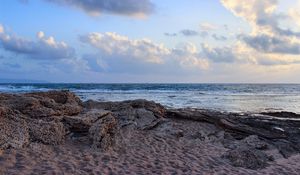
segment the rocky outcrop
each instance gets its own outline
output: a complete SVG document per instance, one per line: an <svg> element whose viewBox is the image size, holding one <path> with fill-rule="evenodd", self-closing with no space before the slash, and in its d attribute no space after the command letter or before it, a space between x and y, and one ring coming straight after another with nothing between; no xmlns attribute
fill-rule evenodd
<svg viewBox="0 0 300 175"><path fill-rule="evenodd" d="M99 102L91 101L92 100L85 102L84 105L85 109L89 110L94 109L102 109L106 110L111 111L113 115L117 117L121 126L125 126L129 124L131 124L135 125L137 129L146 130L144 129L149 129L154 127L163 120L163 119L166 115L166 109L161 105L151 101L143 100L138 100L119 102Z"/></svg>
<svg viewBox="0 0 300 175"><path fill-rule="evenodd" d="M66 133L66 129L64 125L60 120L61 120L65 114L70 116L79 114L83 110L82 103L79 98L72 93L67 91L49 91L51 92L46 92L23 94L0 94L0 142L1 148L18 148L26 146L31 142L40 142L46 144L55 145L63 143Z"/></svg>
<svg viewBox="0 0 300 175"><path fill-rule="evenodd" d="M79 98L69 91L52 91L45 92L22 94L0 94L0 149L14 149L23 148L29 145L59 145L68 141L74 144L81 144L99 151L112 151L116 152L126 151L130 152L132 148L141 149L149 149L145 152L154 152L147 145L157 142L169 152L169 145L180 143L190 145L186 147L182 146L182 149L193 149L192 145L198 147L206 144L216 147L221 153L217 155L224 161L236 166L251 169L261 169L271 164L273 160L279 157L287 158L300 152L300 122L297 114L285 112L278 113L246 114L227 113L209 110L187 108L183 109L167 109L161 105L151 101L143 100L136 100L120 102L99 102L93 101L81 102ZM278 152L279 155L272 156L269 152Z"/></svg>
<svg viewBox="0 0 300 175"><path fill-rule="evenodd" d="M5 106L11 109L16 110L23 114L24 116L32 118L38 118L55 116L68 115L76 115L80 113L83 109L80 99L72 93L65 91L50 91L48 92L44 92L24 94L25 95L17 94L0 94L0 106Z"/></svg>

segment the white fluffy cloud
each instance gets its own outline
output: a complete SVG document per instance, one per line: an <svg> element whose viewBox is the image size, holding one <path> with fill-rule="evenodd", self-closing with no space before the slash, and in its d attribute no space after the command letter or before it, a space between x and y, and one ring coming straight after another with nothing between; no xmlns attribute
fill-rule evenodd
<svg viewBox="0 0 300 175"><path fill-rule="evenodd" d="M81 36L80 39L82 42L87 43L100 50L103 55L117 57L128 57L143 60L147 62L154 63L162 63L164 57L170 54L170 51L161 44L156 44L147 39L137 40L131 40L127 37L112 33L109 32L104 34L98 33L91 33L87 35Z"/></svg>
<svg viewBox="0 0 300 175"><path fill-rule="evenodd" d="M280 25L282 21L290 19L288 13L278 13L277 11L279 0L267 0L263 1L259 0L249 0L245 1L235 0L221 0L221 3L236 16L242 18L247 22L248 22L252 30L250 34L244 34L237 36L239 42L232 47L232 50L236 57L241 59L250 60L258 64L272 65L275 64L288 64L299 63L300 59L300 34L298 31L294 31L290 29L281 28ZM294 14L294 19L296 19L297 14L293 11L290 11L290 14ZM292 21L295 25L298 21Z"/></svg>
<svg viewBox="0 0 300 175"><path fill-rule="evenodd" d="M294 6L294 7L289 10L289 14L294 21L298 24L299 27L300 25L300 1L298 0L298 4Z"/></svg>
<svg viewBox="0 0 300 175"><path fill-rule="evenodd" d="M122 69L129 65L131 66L126 68L128 69L132 67L136 68L139 67L143 67L146 69L151 69L151 66L157 67L161 67L163 69L169 70L171 67L176 69L176 67L183 69L188 69L192 68L199 69L204 69L208 68L209 62L205 59L201 58L199 53L196 48L193 44L185 44L178 48L170 49L166 47L162 44L157 44L148 39L132 40L127 37L119 35L115 33L91 33L86 35L80 36L80 41L91 46L97 50L97 54L89 54L86 59L90 62L93 62L97 65L102 69L104 68L115 67L119 69Z"/></svg>
<svg viewBox="0 0 300 175"><path fill-rule="evenodd" d="M54 37L50 36L51 37L46 37L45 34L41 31L37 33L37 40L35 41L31 40L11 34L5 31L4 27L0 24L0 47L1 47L7 51L17 54L23 55L27 57L28 58L46 60L55 60L68 58L72 58L74 55L75 51L64 42L62 42L56 41Z"/></svg>

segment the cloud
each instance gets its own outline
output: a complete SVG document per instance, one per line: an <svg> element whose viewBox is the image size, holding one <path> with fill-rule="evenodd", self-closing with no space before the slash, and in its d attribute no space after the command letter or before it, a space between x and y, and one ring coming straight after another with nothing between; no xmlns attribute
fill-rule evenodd
<svg viewBox="0 0 300 175"><path fill-rule="evenodd" d="M101 14L102 13L107 13L121 15L130 16L143 17L148 15L154 12L155 7L153 3L149 0L44 0L46 1L57 4L61 5L74 7L79 9L83 11L92 16L97 16Z"/></svg>
<svg viewBox="0 0 300 175"><path fill-rule="evenodd" d="M296 22L299 27L300 25L300 1L298 1L298 4L294 7L289 10L289 16Z"/></svg>
<svg viewBox="0 0 300 175"><path fill-rule="evenodd" d="M213 34L212 36L215 40L220 41L226 41L227 39L228 38L222 35Z"/></svg>
<svg viewBox="0 0 300 175"><path fill-rule="evenodd" d="M83 59L87 61L90 66L91 70L115 72L130 72L130 71L142 73L156 71L154 72L176 71L192 69L207 69L209 65L208 60L201 58L197 49L193 44L183 44L176 48L170 49L161 44L154 43L150 40L146 39L132 40L125 36L122 36L115 33L92 33L80 36L79 40L95 49L97 53L85 55Z"/></svg>
<svg viewBox="0 0 300 175"><path fill-rule="evenodd" d="M185 36L189 36L188 37L192 36L196 36L200 34L197 32L198 31L187 29L183 29L185 30L182 30L179 32Z"/></svg>
<svg viewBox="0 0 300 175"><path fill-rule="evenodd" d="M214 62L221 63L219 62L227 63L231 63L236 61L237 59L236 55L230 47L216 48L209 47L208 45L204 44L202 44L202 54L207 58L213 61Z"/></svg>
<svg viewBox="0 0 300 175"><path fill-rule="evenodd" d="M45 34L41 31L37 33L37 41L34 41L23 38L6 32L3 26L1 24L0 27L0 47L1 47L7 51L17 54L23 55L27 57L28 58L46 60L56 60L61 59L70 58L74 57L75 53L75 51L64 42L60 42L56 41L54 37L50 36L51 37L45 37Z"/></svg>
<svg viewBox="0 0 300 175"><path fill-rule="evenodd" d="M300 42L292 42L285 38L276 37L272 37L267 35L258 35L256 36L244 36L243 39L249 46L261 52L272 53L292 54L299 55L300 53Z"/></svg>
<svg viewBox="0 0 300 175"><path fill-rule="evenodd" d="M3 25L0 24L0 34L4 33L4 29Z"/></svg>
<svg viewBox="0 0 300 175"><path fill-rule="evenodd" d="M297 13L294 11L290 11L289 14L281 12L279 14L278 9L279 0L265 0L267 1L255 0L244 1L236 0L220 0L222 4L236 16L244 19L251 26L251 33L247 34L242 34L237 36L237 43L231 47L237 58L249 61L255 64L272 65L298 64L300 60L300 32L291 29L287 22L296 24ZM287 23L287 28L282 28L282 23ZM291 18L292 14L295 18Z"/></svg>
<svg viewBox="0 0 300 175"><path fill-rule="evenodd" d="M200 25L200 29L203 31L212 31L217 29L218 27L213 24L209 23L203 23L201 24Z"/></svg>
<svg viewBox="0 0 300 175"><path fill-rule="evenodd" d="M131 40L127 37L119 35L115 33L108 32L104 34L98 33L91 33L87 35L80 36L80 41L91 45L96 48L100 51L107 56L114 56L121 57L132 58L145 61L145 62L160 63L163 61L162 58L164 56L170 54L170 51L161 44L156 44L147 39L137 40Z"/></svg>
<svg viewBox="0 0 300 175"><path fill-rule="evenodd" d="M3 65L10 68L17 69L21 68L21 65L16 63L3 63Z"/></svg>
<svg viewBox="0 0 300 175"><path fill-rule="evenodd" d="M281 21L289 19L289 15L282 13L277 13L276 9L277 11L279 0L268 0L264 1L258 0L251 0L242 2L238 0L221 0L222 4L228 9L235 15L244 19L249 23L252 29L252 35L264 34L267 35L293 36L300 36L300 33L293 31L289 29L282 29L280 26ZM291 13L297 15L294 11L289 12Z"/></svg>
<svg viewBox="0 0 300 175"><path fill-rule="evenodd" d="M165 32L164 35L170 37L176 37L177 35L177 33L171 33Z"/></svg>
<svg viewBox="0 0 300 175"><path fill-rule="evenodd" d="M167 32L163 34L166 36L171 37L175 37L179 35L184 35L182 36L190 37L199 36L203 38L207 37L210 34L206 31L203 31L199 32L195 30L189 29L184 29L182 30L177 33L169 33Z"/></svg>

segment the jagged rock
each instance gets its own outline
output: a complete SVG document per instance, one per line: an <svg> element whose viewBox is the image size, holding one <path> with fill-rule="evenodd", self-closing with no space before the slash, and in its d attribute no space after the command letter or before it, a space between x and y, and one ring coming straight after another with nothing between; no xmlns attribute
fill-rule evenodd
<svg viewBox="0 0 300 175"><path fill-rule="evenodd" d="M269 157L263 152L259 150L253 149L255 148L243 147L237 147L236 149L230 150L222 156L225 158L229 160L233 166L240 167L242 167L252 169L258 169L265 168L269 159Z"/></svg>
<svg viewBox="0 0 300 175"><path fill-rule="evenodd" d="M22 148L28 145L29 143L29 129L27 124L25 120L21 118L17 115L13 113L13 111L9 109L4 107L0 107L0 149L15 148Z"/></svg>
<svg viewBox="0 0 300 175"><path fill-rule="evenodd" d="M29 127L30 139L31 141L36 142L40 142L46 144L53 145L57 145L63 143L66 135L65 128L63 124L63 123L55 121L50 121L36 120L36 119L28 122Z"/></svg>
<svg viewBox="0 0 300 175"><path fill-rule="evenodd" d="M82 103L79 98L72 93L68 91L50 91L48 92L41 92L25 94L24 95L0 94L0 105L6 106L14 110L16 110L27 116L31 118L40 118L53 116L66 115L75 115L79 114L82 110Z"/></svg>
<svg viewBox="0 0 300 175"><path fill-rule="evenodd" d="M109 150L113 148L115 141L115 137L117 130L117 121L115 117L111 115L106 115L106 116L100 119L95 123L93 124L89 130L89 138L91 139L93 148L99 148L103 150Z"/></svg>
<svg viewBox="0 0 300 175"><path fill-rule="evenodd" d="M44 92L30 93L26 95L28 96L37 97L40 101L41 99L41 104L46 107L51 108L55 110L61 115L76 115L83 111L82 102L79 97L78 97L73 93L69 91L47 91L49 92ZM52 102L54 101L55 103Z"/></svg>
<svg viewBox="0 0 300 175"><path fill-rule="evenodd" d="M154 127L161 122L163 117L165 117L166 113L166 109L162 106L161 105L151 101L142 100L138 100L119 102L99 102L91 101L92 100L85 102L84 105L86 109L103 109L107 110L112 111L113 115L118 117L121 126L129 124L133 124L139 129L145 130L146 129L150 129Z"/></svg>
<svg viewBox="0 0 300 175"><path fill-rule="evenodd" d="M102 117L106 116L106 115L110 114L110 111L103 110L99 109L100 110L95 110L87 111L86 113L75 116L65 116L63 117L63 121L67 128L72 132L78 132L82 133L84 132L88 132L91 126L98 120Z"/></svg>

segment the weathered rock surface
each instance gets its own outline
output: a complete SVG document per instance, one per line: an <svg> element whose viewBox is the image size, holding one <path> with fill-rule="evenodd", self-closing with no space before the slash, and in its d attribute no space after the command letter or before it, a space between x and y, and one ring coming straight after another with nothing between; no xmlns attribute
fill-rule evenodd
<svg viewBox="0 0 300 175"><path fill-rule="evenodd" d="M251 148L245 147L237 147L236 149L230 150L225 154L222 156L225 158L231 161L231 162L234 166L247 168L252 169L257 169L266 167L267 165L268 160L269 160L267 155L263 152L262 151Z"/></svg>
<svg viewBox="0 0 300 175"><path fill-rule="evenodd" d="M21 118L17 115L13 113L13 111L9 109L4 107L0 107L0 149L15 148L22 148L28 145L29 143L29 129L27 124L25 120Z"/></svg>
<svg viewBox="0 0 300 175"><path fill-rule="evenodd" d="M106 115L91 126L89 130L89 136L92 141L92 147L95 148L99 148L103 150L105 150L112 149L115 143L115 137L118 131L117 128L117 121L115 117L111 115Z"/></svg>
<svg viewBox="0 0 300 175"><path fill-rule="evenodd" d="M85 112L85 113L74 116L65 116L63 117L63 121L68 129L68 130L72 132L81 133L88 132L90 128L96 121L105 116L111 113L110 112L110 111L103 110L99 109L101 110L92 110Z"/></svg>
<svg viewBox="0 0 300 175"><path fill-rule="evenodd" d="M75 147L81 146L90 148L94 151L107 152L115 152L119 154L135 154L135 150L151 155L156 151L171 157L178 152L182 153L181 158L192 157L198 152L188 153L201 148L214 148L215 153L210 153L219 164L240 167L257 170L264 169L273 164L277 159L288 158L300 153L300 122L297 114L285 112L277 113L247 114L239 114L189 108L181 109L167 109L161 105L151 101L141 100L136 100L120 102L99 102L93 101L81 102L79 98L69 91L52 91L45 92L22 94L0 94L0 149L13 149L37 147L44 150L43 146L62 145L67 142Z"/></svg>
<svg viewBox="0 0 300 175"><path fill-rule="evenodd" d="M87 109L102 109L110 111L117 117L120 125L123 126L130 124L132 124L136 126L136 128L141 129L141 130L150 129L154 127L163 120L163 119L166 115L166 109L161 105L151 101L142 100L138 100L119 102L99 102L91 101L91 100L84 103L84 107Z"/></svg>
<svg viewBox="0 0 300 175"><path fill-rule="evenodd" d="M70 115L70 116L79 114L83 110L81 102L79 98L72 93L65 91L48 91L50 92L45 92L31 93L22 95L20 94L0 94L0 106L5 106L20 112L25 116L32 118L38 118L54 116L66 115Z"/></svg>
<svg viewBox="0 0 300 175"><path fill-rule="evenodd" d="M1 126L0 131L2 148L12 147L15 148L23 147L27 145L31 142L41 142L45 144L57 145L63 143L66 133L64 124L60 121L63 117L63 115L68 115L70 116L79 114L83 109L80 99L73 94L67 91L49 91L51 92L46 92L23 94L0 94L0 124Z"/></svg>
<svg viewBox="0 0 300 175"><path fill-rule="evenodd" d="M66 133L65 132L65 128L63 124L63 123L55 121L32 120L31 120L32 121L28 122L29 128L30 140L34 142L40 142L46 144L53 145L57 145L63 143L65 138Z"/></svg>

